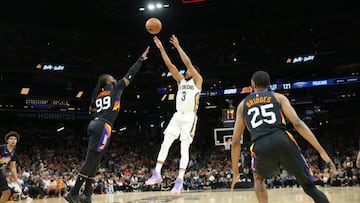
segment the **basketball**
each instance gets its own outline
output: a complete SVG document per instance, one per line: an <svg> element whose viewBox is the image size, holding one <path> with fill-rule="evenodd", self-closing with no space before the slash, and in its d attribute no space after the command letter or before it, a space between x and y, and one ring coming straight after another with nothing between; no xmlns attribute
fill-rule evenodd
<svg viewBox="0 0 360 203"><path fill-rule="evenodd" d="M162 28L162 24L160 20L157 18L152 17L147 20L145 25L146 29L149 33L154 35L159 33L160 32Z"/></svg>

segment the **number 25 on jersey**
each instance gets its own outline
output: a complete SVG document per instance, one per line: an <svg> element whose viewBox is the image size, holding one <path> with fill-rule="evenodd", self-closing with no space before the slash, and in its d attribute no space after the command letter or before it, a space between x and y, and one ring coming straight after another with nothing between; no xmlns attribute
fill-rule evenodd
<svg viewBox="0 0 360 203"><path fill-rule="evenodd" d="M249 115L251 117L251 121L250 122L253 129L258 127L264 123L264 122L268 124L274 124L276 121L276 116L274 112L272 111L273 105L272 103L268 104L267 104L259 106L255 106L249 109L248 108L247 115Z"/></svg>

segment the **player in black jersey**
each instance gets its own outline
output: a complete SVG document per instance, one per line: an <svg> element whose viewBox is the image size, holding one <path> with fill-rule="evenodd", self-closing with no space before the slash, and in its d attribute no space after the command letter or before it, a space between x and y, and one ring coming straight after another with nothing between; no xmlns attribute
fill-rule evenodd
<svg viewBox="0 0 360 203"><path fill-rule="evenodd" d="M0 203L6 203L9 198L11 194L11 192L6 179L5 172L7 165L10 164L10 170L14 178L20 186L21 184L18 178L16 163L17 159L17 156L15 148L20 138L20 134L14 131L11 131L5 135L5 143L7 144L0 145L0 170L1 168L0 177L0 190L2 194L0 199Z"/></svg>
<svg viewBox="0 0 360 203"><path fill-rule="evenodd" d="M264 178L271 178L279 169L280 165L286 169L289 173L294 175L299 183L307 194L317 203L327 203L329 202L324 193L317 189L311 177L309 168L303 156L301 155L299 146L293 136L286 130L285 121L285 117L289 120L299 134L314 147L324 161L330 164L332 173L336 171L336 167L307 125L300 119L288 100L284 95L267 90L270 84L270 76L265 71L257 71L252 75L251 84L254 92L241 101L237 108L236 120L234 129L231 155L232 160L233 180L231 188L233 189L239 177L238 164L241 149L240 140L246 126L250 133L252 144L250 148L252 159L252 168L254 172L254 189L259 203L268 203L268 197L264 182Z"/></svg>
<svg viewBox="0 0 360 203"><path fill-rule="evenodd" d="M71 203L86 202L86 203L91 202L92 187L92 183L94 179L103 154L108 146L111 136L112 126L115 121L120 109L120 101L123 91L133 79L136 74L137 74L143 63L148 58L149 46L138 60L134 63L125 76L117 82L111 75L107 74L102 75L99 77L98 82L92 94L90 109L93 119L90 121L87 132L89 136L88 148L85 162L80 169L75 185L71 190L71 191L64 196L65 200ZM79 190L85 181L85 189L83 194L79 197Z"/></svg>

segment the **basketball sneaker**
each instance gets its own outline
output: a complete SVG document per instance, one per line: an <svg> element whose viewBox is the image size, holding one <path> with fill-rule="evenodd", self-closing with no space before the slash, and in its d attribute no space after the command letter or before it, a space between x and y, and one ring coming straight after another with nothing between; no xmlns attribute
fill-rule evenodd
<svg viewBox="0 0 360 203"><path fill-rule="evenodd" d="M151 185L159 183L161 183L163 179L162 180L161 174L157 172L154 170L151 177L144 183L147 185Z"/></svg>
<svg viewBox="0 0 360 203"><path fill-rule="evenodd" d="M177 178L175 182L174 186L171 191L171 194L176 196L180 195L183 187L183 179L179 178Z"/></svg>
<svg viewBox="0 0 360 203"><path fill-rule="evenodd" d="M85 194L81 194L80 197L80 202L83 203L91 203L92 202L91 197L92 196L86 196Z"/></svg>
<svg viewBox="0 0 360 203"><path fill-rule="evenodd" d="M68 192L65 196L64 194L64 199L70 203L80 203L80 200L79 195L74 195L70 192Z"/></svg>

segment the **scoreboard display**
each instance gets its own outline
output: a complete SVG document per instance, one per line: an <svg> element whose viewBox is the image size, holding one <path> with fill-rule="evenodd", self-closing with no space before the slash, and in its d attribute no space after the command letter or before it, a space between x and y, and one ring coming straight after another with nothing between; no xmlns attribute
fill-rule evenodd
<svg viewBox="0 0 360 203"><path fill-rule="evenodd" d="M349 76L351 77L336 78L332 78L320 80L316 80L302 81L295 82L279 83L271 84L269 88L273 91L278 91L296 89L305 88L309 88L321 86L339 85L359 83L360 81L360 76ZM246 86L248 87L242 87L227 89L214 90L206 91L202 91L201 96L218 96L222 95L239 94L251 93L252 89L250 86Z"/></svg>
<svg viewBox="0 0 360 203"><path fill-rule="evenodd" d="M304 88L309 88L321 86L342 85L352 84L359 83L360 81L360 76L348 76L350 77L332 78L318 80L300 81L293 82L279 83L277 83L271 84L269 88L273 91L277 91L297 89ZM246 87L240 87L224 89L203 90L201 93L201 96L219 96L223 95L244 94L251 93L253 89L249 86L244 86ZM166 89L167 88L158 88L158 93L161 94L166 94L168 93Z"/></svg>

